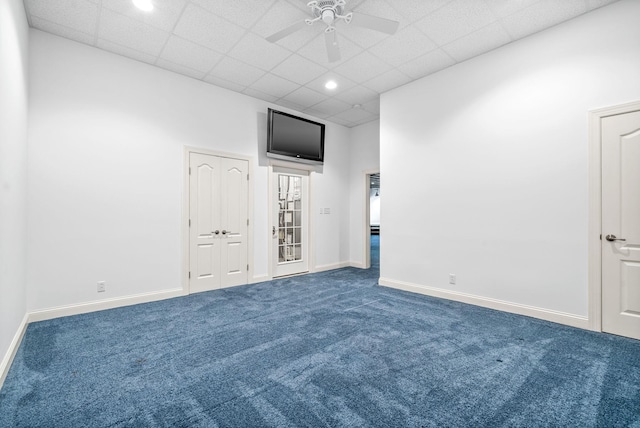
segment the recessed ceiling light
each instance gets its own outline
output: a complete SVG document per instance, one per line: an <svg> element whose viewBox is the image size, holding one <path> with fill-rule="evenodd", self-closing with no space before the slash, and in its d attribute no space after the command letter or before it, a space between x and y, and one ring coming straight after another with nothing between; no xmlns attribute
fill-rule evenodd
<svg viewBox="0 0 640 428"><path fill-rule="evenodd" d="M325 84L325 88L331 90L336 89L338 85L337 84L335 81L331 80Z"/></svg>
<svg viewBox="0 0 640 428"><path fill-rule="evenodd" d="M354 104L352 107L355 109L361 108L361 104Z"/></svg>
<svg viewBox="0 0 640 428"><path fill-rule="evenodd" d="M145 11L146 12L152 11L154 7L152 1L153 0L132 0L134 5L141 10Z"/></svg>

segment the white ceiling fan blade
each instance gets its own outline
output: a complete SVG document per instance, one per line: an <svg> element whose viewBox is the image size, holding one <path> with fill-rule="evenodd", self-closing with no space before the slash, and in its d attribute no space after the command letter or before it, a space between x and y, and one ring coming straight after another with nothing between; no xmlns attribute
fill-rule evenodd
<svg viewBox="0 0 640 428"><path fill-rule="evenodd" d="M340 52L335 31L325 31L325 40L326 46L329 62L335 62L340 60L341 58Z"/></svg>
<svg viewBox="0 0 640 428"><path fill-rule="evenodd" d="M303 19L301 21L290 26L278 32L277 32L266 38L267 41L274 43L287 36L293 33L302 29L307 25Z"/></svg>
<svg viewBox="0 0 640 428"><path fill-rule="evenodd" d="M351 20L350 24L361 27L389 34L394 34L397 30L399 26L399 22L380 17L372 16L354 12Z"/></svg>

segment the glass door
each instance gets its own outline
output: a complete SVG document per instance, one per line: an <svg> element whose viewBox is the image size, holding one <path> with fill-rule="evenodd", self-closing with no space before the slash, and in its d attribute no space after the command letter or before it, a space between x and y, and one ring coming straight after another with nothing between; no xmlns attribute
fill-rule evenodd
<svg viewBox="0 0 640 428"><path fill-rule="evenodd" d="M282 170L274 168L274 181L275 186L273 194L276 199L274 206L274 218L276 223L273 227L274 263L274 277L308 272L308 224L308 175L304 171L296 172L289 170Z"/></svg>

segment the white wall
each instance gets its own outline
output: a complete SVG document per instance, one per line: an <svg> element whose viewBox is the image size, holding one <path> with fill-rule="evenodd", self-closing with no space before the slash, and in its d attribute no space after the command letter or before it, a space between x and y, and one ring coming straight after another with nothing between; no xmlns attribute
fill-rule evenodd
<svg viewBox="0 0 640 428"><path fill-rule="evenodd" d="M25 315L26 307L25 279L26 271L26 241L27 149L28 85L27 81L28 43L28 28L22 0L7 0L0 2L0 378L4 366L7 362L9 347Z"/></svg>
<svg viewBox="0 0 640 428"><path fill-rule="evenodd" d="M30 75L31 83L29 167L28 309L35 310L130 295L174 289L181 286L181 221L183 174L183 146L188 145L254 157L254 277L267 276L270 229L267 223L267 169L262 151L265 146L267 103L148 65L32 29ZM341 210L348 196L341 196L340 183L348 178L348 129L334 124L327 124L325 164L322 174L315 174L313 188L315 203L332 208L332 213L315 222L317 265L330 265L348 261L348 238L342 224L348 221L348 210ZM98 295L95 286L98 280L107 281L107 293Z"/></svg>
<svg viewBox="0 0 640 428"><path fill-rule="evenodd" d="M369 191L369 183L365 178L365 174L380 168L380 121L374 121L351 129L350 156L349 200L350 208L349 232L350 242L350 258L352 266L363 266L365 253L364 243L365 243L364 229L367 221L366 214L366 202Z"/></svg>
<svg viewBox="0 0 640 428"><path fill-rule="evenodd" d="M621 1L400 88L381 96L381 172L384 179L384 202L381 213L384 224L384 244L381 249L381 278L437 288L587 317L588 110L640 99L640 25L640 1L632 0ZM449 272L457 275L457 285L448 285Z"/></svg>

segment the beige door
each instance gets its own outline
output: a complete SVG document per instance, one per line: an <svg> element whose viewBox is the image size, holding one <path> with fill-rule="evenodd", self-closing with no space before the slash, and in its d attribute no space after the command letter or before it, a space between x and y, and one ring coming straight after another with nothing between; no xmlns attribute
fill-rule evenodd
<svg viewBox="0 0 640 428"><path fill-rule="evenodd" d="M277 277L304 273L309 271L309 235L308 230L309 202L309 177L308 172L274 167L272 180L274 200L272 204L272 217L275 223L272 228L273 277Z"/></svg>
<svg viewBox="0 0 640 428"><path fill-rule="evenodd" d="M640 339L640 112L633 112L602 118L602 285L602 327L603 331L619 335Z"/></svg>
<svg viewBox="0 0 640 428"><path fill-rule="evenodd" d="M189 279L190 293L248 283L247 248L248 216L248 161L195 153L190 153L189 204L190 233L189 252Z"/></svg>

